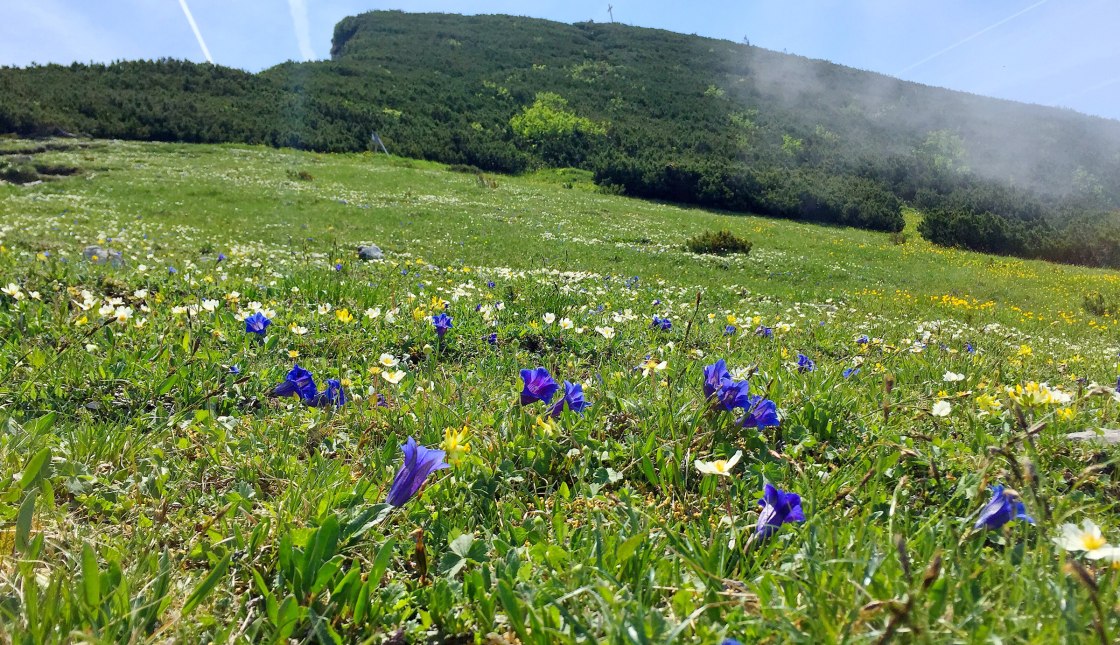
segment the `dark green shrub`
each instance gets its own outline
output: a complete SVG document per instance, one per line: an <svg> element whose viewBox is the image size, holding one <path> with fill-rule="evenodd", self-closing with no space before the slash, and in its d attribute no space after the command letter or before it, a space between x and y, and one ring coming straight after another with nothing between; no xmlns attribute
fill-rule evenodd
<svg viewBox="0 0 1120 645"><path fill-rule="evenodd" d="M1091 291L1083 295L1083 309L1092 315L1099 317L1115 315L1120 309L1120 297L1116 294L1103 294L1098 291Z"/></svg>
<svg viewBox="0 0 1120 645"><path fill-rule="evenodd" d="M686 248L693 253L704 254L726 255L734 253L749 254L752 247L752 243L735 235L727 229L717 231L706 231L686 241Z"/></svg>

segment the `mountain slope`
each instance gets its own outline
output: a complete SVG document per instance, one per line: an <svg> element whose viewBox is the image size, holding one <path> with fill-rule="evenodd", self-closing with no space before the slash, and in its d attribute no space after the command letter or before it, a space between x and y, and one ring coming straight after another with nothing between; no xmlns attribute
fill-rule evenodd
<svg viewBox="0 0 1120 645"><path fill-rule="evenodd" d="M539 166L574 166L594 170L598 183L617 192L739 211L893 231L902 229L901 204L909 201L926 211L923 233L938 243L1088 264L1120 265L1119 226L1106 212L1120 205L1120 122L923 86L876 74L730 42L614 24L564 24L527 18L374 12L342 20L335 29L331 61L283 64L255 75L213 66L167 61L0 70L0 129L27 134L59 128L110 137L194 141L239 141L331 151L364 149L375 129L393 153L512 173Z"/></svg>

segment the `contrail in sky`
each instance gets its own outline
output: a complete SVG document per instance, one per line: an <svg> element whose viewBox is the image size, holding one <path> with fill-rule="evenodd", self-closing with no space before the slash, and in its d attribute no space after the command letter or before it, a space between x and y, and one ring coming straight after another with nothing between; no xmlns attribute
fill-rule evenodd
<svg viewBox="0 0 1120 645"><path fill-rule="evenodd" d="M289 0L288 4L293 23L295 34L301 55L304 60L312 60L316 57L311 46L311 42L307 10L305 0Z"/></svg>
<svg viewBox="0 0 1120 645"><path fill-rule="evenodd" d="M187 4L186 0L179 0L179 3L191 27L203 53L208 62L212 64L213 62L212 58L200 31Z"/></svg>
<svg viewBox="0 0 1120 645"><path fill-rule="evenodd" d="M1041 0L967 37L901 70L900 74L907 72L932 60L1014 19L1046 3L1049 0Z"/></svg>

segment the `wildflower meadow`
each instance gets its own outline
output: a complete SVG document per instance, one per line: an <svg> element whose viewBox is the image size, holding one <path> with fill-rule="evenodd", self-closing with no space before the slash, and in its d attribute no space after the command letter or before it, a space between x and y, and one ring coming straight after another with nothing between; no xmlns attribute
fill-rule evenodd
<svg viewBox="0 0 1120 645"><path fill-rule="evenodd" d="M1084 311L1083 294L1120 292L1118 273L965 253L871 232L720 214L604 195L572 176L477 177L432 164L370 155L324 155L240 146L201 146L94 141L46 154L82 170L57 182L0 188L0 640L14 642L626 643L721 642L1116 642L1120 637L1120 521L1116 512L1120 450L1102 440L1072 440L1066 435L1120 427L1120 345L1116 318ZM686 251L687 238L718 227L752 242L750 254L712 257ZM356 248L373 243L383 258L363 261Z"/></svg>

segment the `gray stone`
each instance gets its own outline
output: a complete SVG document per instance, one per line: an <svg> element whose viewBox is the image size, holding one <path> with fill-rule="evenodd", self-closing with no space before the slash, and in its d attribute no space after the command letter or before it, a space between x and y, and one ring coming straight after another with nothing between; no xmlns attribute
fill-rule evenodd
<svg viewBox="0 0 1120 645"><path fill-rule="evenodd" d="M384 256L382 250L376 245L370 244L368 245L360 245L358 248L358 254L360 259L366 261L378 260L383 259Z"/></svg>
<svg viewBox="0 0 1120 645"><path fill-rule="evenodd" d="M82 254L86 260L99 264L104 264L109 263L116 267L122 265L122 254L118 251L103 248L97 245L91 245L84 248Z"/></svg>
<svg viewBox="0 0 1120 645"><path fill-rule="evenodd" d="M1089 430L1067 434L1066 438L1073 441L1086 442L1092 442L1113 445L1120 444L1120 429L1106 429L1102 428L1098 430Z"/></svg>

